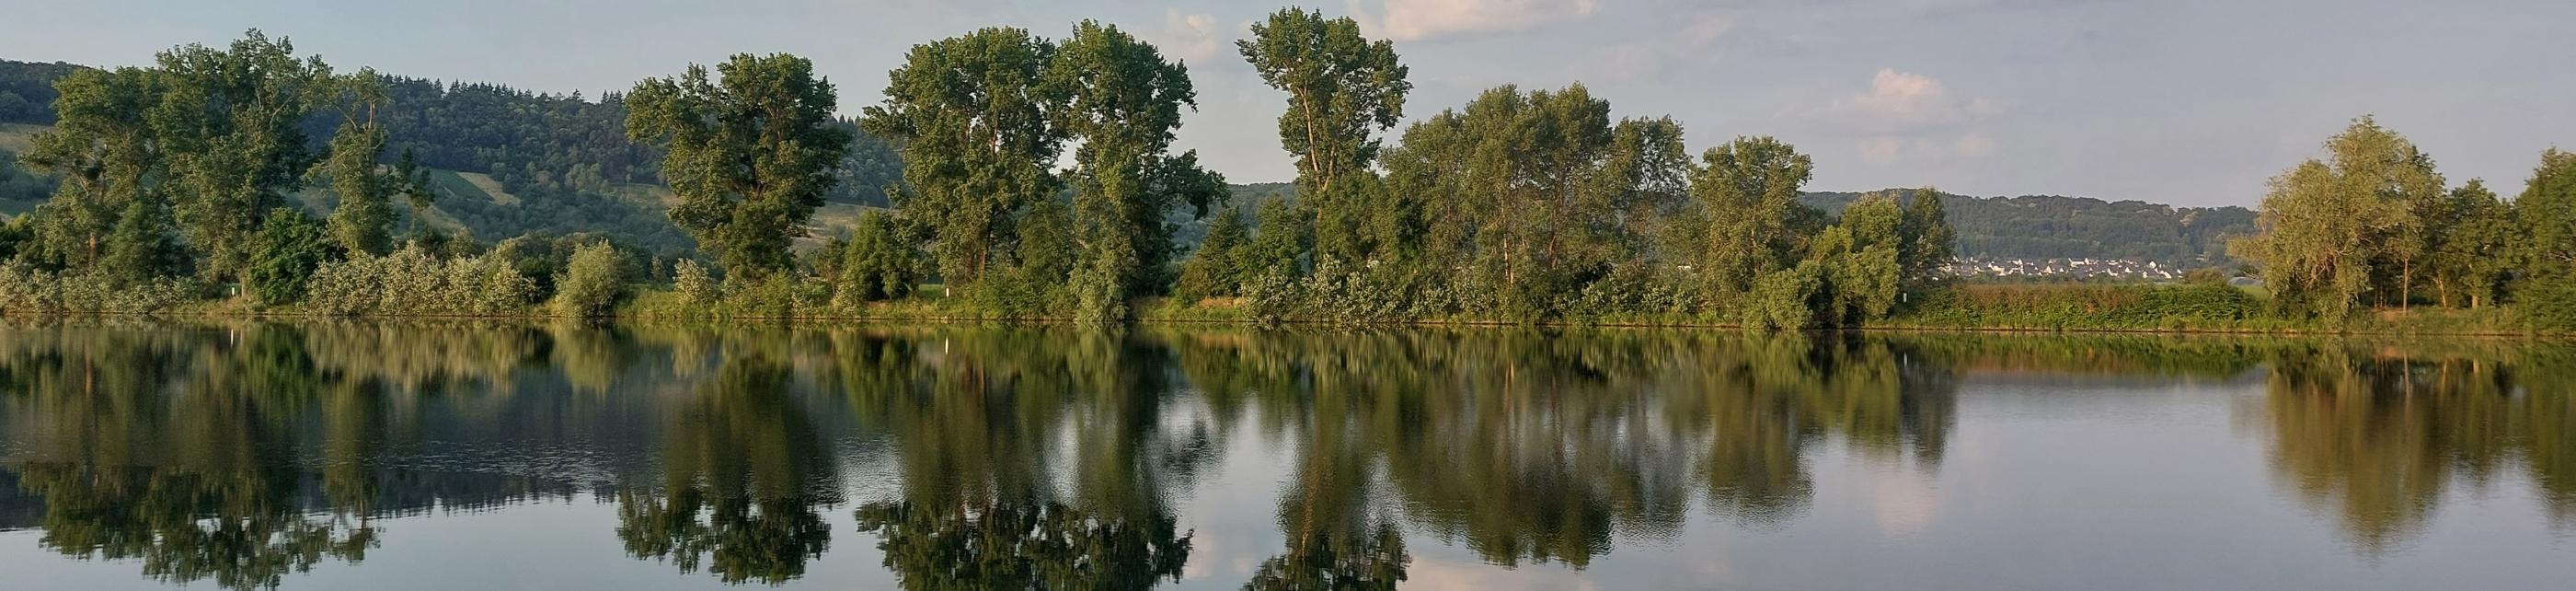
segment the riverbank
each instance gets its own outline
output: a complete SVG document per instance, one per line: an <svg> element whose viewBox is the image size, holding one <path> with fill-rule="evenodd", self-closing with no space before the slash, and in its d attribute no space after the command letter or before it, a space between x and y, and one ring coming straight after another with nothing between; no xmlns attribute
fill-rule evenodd
<svg viewBox="0 0 2576 591"><path fill-rule="evenodd" d="M2509 306L2463 309L2424 307L2384 310L2344 321L2281 318L2268 312L2260 294L2219 286L2071 285L1945 288L1898 306L1888 317L1838 329L1899 332L2445 336L2509 337L2561 335L2565 332L2535 329ZM623 299L607 317L559 316L554 306L534 305L517 312L399 314L385 318L714 322L871 323L1073 323L1074 317L1062 314L989 312L933 291L903 300L858 303L832 302L827 294L783 290L775 293L739 292L725 296L693 298L674 289L647 289ZM1131 301L1133 323L1155 325L1289 325L1332 326L1630 328L1746 330L1727 313L1630 313L1566 316L1530 321L1459 315L1360 322L1307 316L1265 316L1246 298L1214 298L1186 304L1158 296ZM261 306L246 298L186 300L140 298L141 306L98 305L27 312L15 307L0 311L0 317L129 316L274 319L336 317L295 306Z"/></svg>

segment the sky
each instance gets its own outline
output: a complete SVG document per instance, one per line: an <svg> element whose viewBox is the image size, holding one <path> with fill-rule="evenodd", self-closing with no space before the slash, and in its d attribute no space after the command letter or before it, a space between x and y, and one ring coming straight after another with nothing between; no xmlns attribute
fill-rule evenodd
<svg viewBox="0 0 2576 591"><path fill-rule="evenodd" d="M1675 116L1695 152L1739 136L1768 135L1794 144L1817 161L1811 190L1852 191L1928 185L1970 195L2062 194L2196 206L2256 204L2268 178L2320 152L2321 142L2359 116L2371 114L2430 153L2453 184L2481 177L2508 197L2519 192L2544 148L2576 145L2576 77L2565 67L2576 36L2576 2L2554 0L1326 0L1310 7L1358 20L1369 35L1393 40L1417 87L1405 106L1409 122L1461 105L1485 88L1514 83L1526 90L1585 84L1621 117ZM255 27L340 67L438 79L496 82L536 91L593 95L743 52L802 54L839 87L845 115L880 101L887 74L910 46L988 26L1009 25L1060 38L1079 20L1096 19L1134 32L1187 63L1200 96L1178 142L1235 182L1286 181L1295 174L1275 135L1285 96L1263 85L1232 48L1254 22L1283 5L1268 1L772 0L443 0L438 2L103 0L26 3L0 11L0 58L107 66L147 64L155 51L188 43L222 44Z"/></svg>

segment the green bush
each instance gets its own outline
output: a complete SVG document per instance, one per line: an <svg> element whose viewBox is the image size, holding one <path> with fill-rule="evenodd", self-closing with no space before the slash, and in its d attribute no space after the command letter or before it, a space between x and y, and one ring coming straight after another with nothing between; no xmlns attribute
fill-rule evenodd
<svg viewBox="0 0 2576 591"><path fill-rule="evenodd" d="M625 261L607 241L601 240L585 244L575 249L562 276L555 280L557 291L553 301L554 314L567 317L596 317L611 314L625 287L626 282Z"/></svg>
<svg viewBox="0 0 2576 591"><path fill-rule="evenodd" d="M308 286L305 309L312 314L346 316L458 315L467 316L493 316L525 314L538 293L535 283L517 271L508 258L497 254L451 259L441 259L414 244L382 257L361 255L346 261L326 264L315 272Z"/></svg>
<svg viewBox="0 0 2576 591"><path fill-rule="evenodd" d="M279 208L271 213L269 220L255 236L252 255L244 277L255 300L264 305L285 305L303 300L311 277L323 264L340 258L340 249L335 246L329 227L299 211L288 208Z"/></svg>
<svg viewBox="0 0 2576 591"><path fill-rule="evenodd" d="M130 283L106 275L94 273L59 275L15 262L0 264L0 315L87 314L112 313L148 314L169 311L197 299L198 291L186 282L173 278L159 278Z"/></svg>

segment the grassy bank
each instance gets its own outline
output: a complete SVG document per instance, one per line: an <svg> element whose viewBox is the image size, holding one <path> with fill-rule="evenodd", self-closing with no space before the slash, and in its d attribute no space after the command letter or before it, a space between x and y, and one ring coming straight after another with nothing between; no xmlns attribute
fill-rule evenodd
<svg viewBox="0 0 2576 591"><path fill-rule="evenodd" d="M2302 319L2277 316L2261 292L2219 285L2034 284L2030 285L1957 285L1909 295L1889 316L1848 329L1908 331L2451 335L2517 335L2564 334L2535 328L2510 306L2464 309L2424 307L2380 311L2346 320ZM775 281L742 286L684 288L671 284L634 286L606 313L608 318L673 322L780 321L821 323L1070 322L1072 316L1028 310L998 312L979 301L950 296L937 284L919 286L912 296L894 301L854 302L834 298L831 290L813 282ZM1145 324L1280 324L1410 326L1592 326L1738 329L1732 313L1623 313L1571 315L1536 321L1458 315L1360 323L1328 317L1263 316L1247 298L1214 298L1192 302L1157 297L1133 300L1134 321ZM0 290L0 316L139 315L174 317L342 317L310 305L263 306L248 298L190 299L175 289L112 290L77 280L51 283L52 290ZM364 316L450 318L569 318L558 305L534 304L457 313L360 314Z"/></svg>

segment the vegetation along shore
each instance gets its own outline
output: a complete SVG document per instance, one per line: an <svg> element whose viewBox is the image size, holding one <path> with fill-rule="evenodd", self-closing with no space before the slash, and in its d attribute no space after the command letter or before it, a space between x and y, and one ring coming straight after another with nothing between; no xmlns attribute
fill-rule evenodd
<svg viewBox="0 0 2576 591"><path fill-rule="evenodd" d="M1237 52L1281 98L1279 145L1297 164L1291 185L1237 186L1172 144L1197 95L1187 66L1115 25L1084 21L1055 39L1019 28L988 28L916 46L886 78L881 101L843 119L837 87L797 55L739 55L592 100L341 70L254 30L226 47L173 47L150 66L107 69L10 62L0 83L0 316L99 314L877 320L998 320L1388 324L1531 324L1930 329L2528 334L2576 331L2576 153L2548 150L2513 199L2474 179L2452 184L2408 139L2365 116L2272 180L2258 211L2188 216L2171 244L2131 240L2124 251L2193 266L2185 281L2051 284L1961 280L1951 267L1962 245L2033 250L2063 242L1982 228L1966 240L1946 195L1930 188L1830 195L1805 192L1814 162L1782 139L1740 136L1691 152L1678 120L1621 114L1586 88L1499 87L1406 125L1411 73L1389 41L1366 38L1354 20L1286 8L1253 25Z"/></svg>

